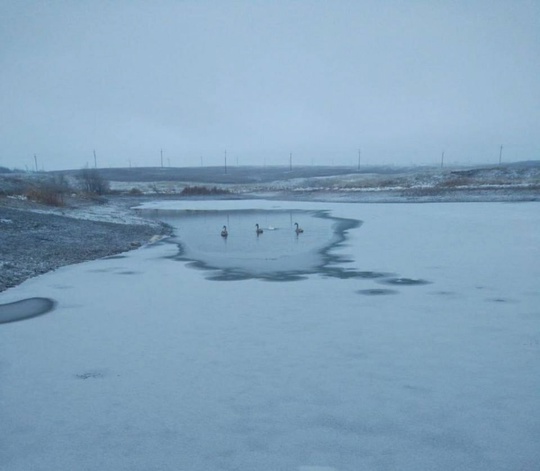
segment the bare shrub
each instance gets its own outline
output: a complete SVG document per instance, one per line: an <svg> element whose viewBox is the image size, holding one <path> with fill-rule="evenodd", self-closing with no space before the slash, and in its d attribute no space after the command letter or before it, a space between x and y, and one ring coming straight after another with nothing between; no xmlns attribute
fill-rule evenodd
<svg viewBox="0 0 540 471"><path fill-rule="evenodd" d="M15 196L22 195L25 193L27 185L21 178L8 176L0 175L0 195L9 196Z"/></svg>
<svg viewBox="0 0 540 471"><path fill-rule="evenodd" d="M64 176L65 175L57 175L51 179L36 182L31 184L26 191L26 197L33 201L51 206L64 206L64 197L70 190L70 188Z"/></svg>
<svg viewBox="0 0 540 471"><path fill-rule="evenodd" d="M186 196L194 196L211 195L224 194L228 194L231 192L226 189L221 189L214 186L213 188L209 188L202 186L187 186L182 190L181 195Z"/></svg>
<svg viewBox="0 0 540 471"><path fill-rule="evenodd" d="M63 206L63 198L58 194L45 187L35 187L37 188L32 188L27 192L26 196L29 200L37 202L43 204L51 206Z"/></svg>
<svg viewBox="0 0 540 471"><path fill-rule="evenodd" d="M161 194L161 190L160 189L156 183L152 183L154 184L149 185L150 189L155 193L157 194Z"/></svg>
<svg viewBox="0 0 540 471"><path fill-rule="evenodd" d="M92 169L86 168L81 170L80 174L77 177L82 190L87 193L97 195L104 195L110 191L110 187L109 182L102 177L97 169Z"/></svg>

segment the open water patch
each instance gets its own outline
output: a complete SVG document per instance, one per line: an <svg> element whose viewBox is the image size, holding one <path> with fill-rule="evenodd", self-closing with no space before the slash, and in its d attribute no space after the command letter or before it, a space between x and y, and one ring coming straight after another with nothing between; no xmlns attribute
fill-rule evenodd
<svg viewBox="0 0 540 471"><path fill-rule="evenodd" d="M388 278L380 280L379 282L385 284L393 285L398 286L416 286L430 284L431 282L426 280L420 279L416 279L396 277L391 277L393 278Z"/></svg>
<svg viewBox="0 0 540 471"><path fill-rule="evenodd" d="M509 303L514 304L512 303L517 303L518 301L510 299L498 297L494 297L496 298L487 298L486 301L488 302L504 304Z"/></svg>
<svg viewBox="0 0 540 471"><path fill-rule="evenodd" d="M398 290L386 289L381 289L373 288L375 289L371 289L357 290L358 295L359 294L371 296L375 296L388 295L398 294Z"/></svg>
<svg viewBox="0 0 540 471"><path fill-rule="evenodd" d="M9 303L0 304L0 323L6 323L29 319L35 317L45 314L53 310L55 306L55 302L51 298L33 297Z"/></svg>
<svg viewBox="0 0 540 471"><path fill-rule="evenodd" d="M382 272L366 271L360 271L353 269L346 269L339 267L327 267L323 274L324 276L342 279L378 279L391 276L390 274Z"/></svg>
<svg viewBox="0 0 540 471"><path fill-rule="evenodd" d="M189 262L190 267L208 271L207 279L219 281L235 281L251 279L270 281L297 281L305 279L310 275L319 273L331 277L368 277L367 273L343 271L337 265L350 261L347 257L334 254L334 250L346 241L347 231L362 225L360 220L332 217L328 211L286 210L151 210L145 213L145 217L153 217L173 227L174 235L166 241L177 244L178 252L172 259ZM225 237L220 234L225 227L227 232Z"/></svg>

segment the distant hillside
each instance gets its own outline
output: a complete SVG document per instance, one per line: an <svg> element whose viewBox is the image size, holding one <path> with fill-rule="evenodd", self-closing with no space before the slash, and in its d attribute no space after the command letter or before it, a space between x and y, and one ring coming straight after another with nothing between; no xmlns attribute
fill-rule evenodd
<svg viewBox="0 0 540 471"><path fill-rule="evenodd" d="M355 201L365 200L384 193L399 201L404 198L423 198L458 201L475 200L497 200L530 201L540 199L540 162L533 161L493 166L459 167L363 167L359 170L348 167L320 166L289 167L231 167L226 170L222 167L175 168L169 167L96 169L112 194L119 195L203 196L214 195L281 195L308 198L330 193L350 198L354 194ZM20 172L0 173L0 198L18 196L59 194L62 199L66 193L85 189L80 169L60 172Z"/></svg>
<svg viewBox="0 0 540 471"><path fill-rule="evenodd" d="M529 161L524 161L506 164L506 166L511 167L535 168L540 168L540 160L527 160Z"/></svg>
<svg viewBox="0 0 540 471"><path fill-rule="evenodd" d="M147 167L125 168L102 168L98 169L103 178L112 182L191 182L211 184L241 184L264 183L302 178L326 177L344 175L354 173L402 173L405 169L396 167L365 167L360 170L349 167L325 166L313 166L293 167L291 171L290 167L266 167L244 166L236 167L228 167L226 174L224 167ZM69 170L71 171L53 172L76 176L81 170Z"/></svg>
<svg viewBox="0 0 540 471"><path fill-rule="evenodd" d="M447 167L443 169L439 167L417 166L402 167L394 166L367 166L359 168L336 166L296 166L292 168L281 166L260 167L256 166L234 166L228 167L226 173L224 167L145 167L123 168L102 168L98 169L101 176L111 182L139 182L143 183L158 182L178 182L208 184L240 184L244 185L255 184L266 184L274 182L327 177L337 177L347 175L365 176L370 175L380 176L413 175L437 172L464 172L464 175L481 177L488 174L510 175L521 174L528 169L533 170L540 168L540 161L528 161L505 164L499 166ZM73 176L77 176L81 170L71 170L59 172L49 172Z"/></svg>

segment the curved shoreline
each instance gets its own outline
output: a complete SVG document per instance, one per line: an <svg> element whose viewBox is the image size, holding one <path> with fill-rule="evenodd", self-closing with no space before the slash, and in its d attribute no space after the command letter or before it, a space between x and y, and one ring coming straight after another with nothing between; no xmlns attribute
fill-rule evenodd
<svg viewBox="0 0 540 471"><path fill-rule="evenodd" d="M166 225L150 221L133 224L92 220L45 212L37 212L25 209L18 209L2 206L0 210L0 292L20 284L30 278L64 266L105 257L135 249L149 242L151 238L157 235L167 235L171 230ZM66 210L68 214L77 210Z"/></svg>
<svg viewBox="0 0 540 471"><path fill-rule="evenodd" d="M166 224L140 218L132 207L142 202L157 199L178 199L178 195L156 195L135 197L113 197L106 203L78 200L72 202L72 206L54 208L16 199L0 198L0 293L33 277L67 265L98 259L135 249L149 242L156 236L170 235L172 231ZM431 203L454 202L517 202L538 201L540 197L536 189L523 189L519 191L495 190L463 190L446 192L407 192L385 191L373 193L369 192L295 191L256 192L230 195L224 199L260 199L323 202L375 203ZM195 197L192 199L221 199L225 198Z"/></svg>

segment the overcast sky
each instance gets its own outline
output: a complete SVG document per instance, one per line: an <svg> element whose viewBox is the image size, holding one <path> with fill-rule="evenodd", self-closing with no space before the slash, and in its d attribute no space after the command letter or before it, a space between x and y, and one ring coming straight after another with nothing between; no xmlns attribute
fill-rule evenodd
<svg viewBox="0 0 540 471"><path fill-rule="evenodd" d="M497 163L501 144L505 161L540 159L540 1L500 1L307 1L223 1L60 1L0 0L0 166L34 169L36 153L39 169L50 170L94 166L94 148L98 166L160 166L162 148L164 166L222 165L226 149L230 164L288 165L290 152L296 164L356 165L360 148L362 164L438 164L443 150L448 163Z"/></svg>

